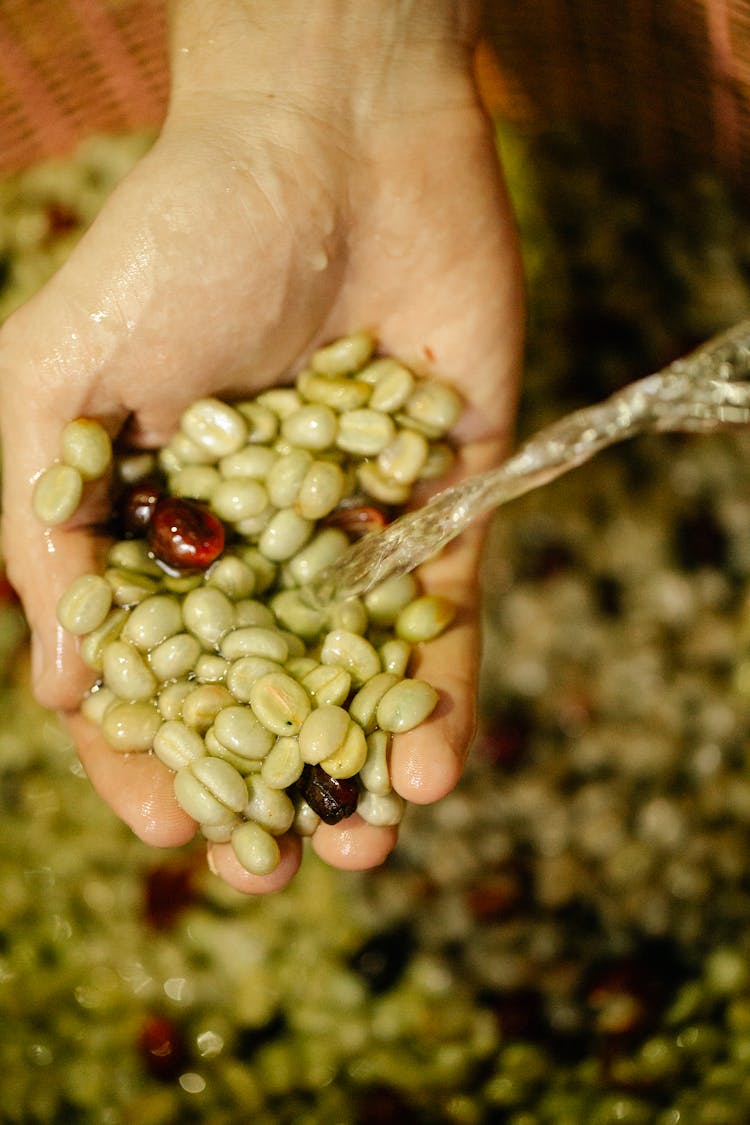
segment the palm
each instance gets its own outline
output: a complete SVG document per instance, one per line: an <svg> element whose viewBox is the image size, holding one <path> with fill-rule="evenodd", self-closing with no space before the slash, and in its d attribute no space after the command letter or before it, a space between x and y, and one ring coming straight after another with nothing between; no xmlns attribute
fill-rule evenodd
<svg viewBox="0 0 750 1125"><path fill-rule="evenodd" d="M316 342L361 326L374 328L383 348L463 388L468 406L460 427L463 473L477 470L496 460L512 417L519 346L519 274L508 210L499 191L491 142L483 120L470 105L443 116L439 143L409 123L382 132L360 162L345 156L322 137L303 154L256 146L244 162L226 158L220 140L201 143L170 129L112 200L64 269L43 292L9 323L3 335L2 363L15 377L4 379L2 412L6 454L4 538L10 571L48 656L36 686L44 703L69 711L76 707L91 675L54 627L54 604L73 576L96 567L96 546L85 524L46 537L28 521L28 481L49 459L64 421L80 413L97 416L146 446L166 441L186 404L201 395L255 391L290 372ZM414 802L434 800L456 785L472 727L476 668L476 566L479 541L474 533L425 568L424 581L432 589L442 589L464 608L456 628L425 651L418 671L443 693L439 712L430 725L395 740L392 768L396 788ZM169 772L153 757L121 758L78 716L71 725L92 783L136 833L157 844L181 844L195 828L174 802ZM320 854L338 866L367 866L381 861L393 845L396 830L371 828L354 818L335 828L320 828L313 841ZM273 889L291 877L298 863L298 848L289 840L279 871L261 881L240 870L228 846L213 846L213 864L228 881L245 890ZM175 185L175 168L185 168L185 178ZM29 401L35 402L32 427L28 423Z"/></svg>

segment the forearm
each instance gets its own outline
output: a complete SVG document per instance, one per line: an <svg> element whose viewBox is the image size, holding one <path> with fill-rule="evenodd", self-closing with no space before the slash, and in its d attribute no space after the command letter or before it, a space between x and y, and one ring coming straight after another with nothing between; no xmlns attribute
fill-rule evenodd
<svg viewBox="0 0 750 1125"><path fill-rule="evenodd" d="M400 112L406 103L411 108L430 108L439 79L450 90L452 77L465 78L478 32L479 0L209 0L173 0L171 8L171 40L173 105L194 97L198 91L258 102L291 99L309 105L325 105L343 117L351 113L365 120L376 104L380 113Z"/></svg>

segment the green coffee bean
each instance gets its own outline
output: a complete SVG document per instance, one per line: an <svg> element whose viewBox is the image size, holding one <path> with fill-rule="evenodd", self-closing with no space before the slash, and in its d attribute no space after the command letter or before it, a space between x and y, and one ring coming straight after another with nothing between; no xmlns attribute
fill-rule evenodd
<svg viewBox="0 0 750 1125"><path fill-rule="evenodd" d="M174 775L174 791L177 801L188 814L201 824L216 826L223 824L232 819L232 815L240 812L246 803L247 789L244 778L232 765L218 758L204 756L193 760Z"/></svg>
<svg viewBox="0 0 750 1125"><path fill-rule="evenodd" d="M261 876L269 874L278 866L280 859L279 847L274 837L258 824L248 821L238 826L233 832L231 838L232 847L239 862L250 873Z"/></svg>
<svg viewBox="0 0 750 1125"><path fill-rule="evenodd" d="M221 654L231 662L245 656L259 656L280 664L284 663L288 657L288 645L276 629L251 626L236 628L225 635L220 644Z"/></svg>
<svg viewBox="0 0 750 1125"><path fill-rule="evenodd" d="M234 523L256 517L265 511L269 504L268 494L263 484L250 478L233 477L219 482L210 497L212 510L223 520Z"/></svg>
<svg viewBox="0 0 750 1125"><path fill-rule="evenodd" d="M201 654L200 642L190 634L182 632L169 637L151 651L149 655L149 664L157 679L163 682L184 678L192 672Z"/></svg>
<svg viewBox="0 0 750 1125"><path fill-rule="evenodd" d="M361 489L374 499L384 504L393 505L402 505L409 499L410 487L384 475L376 462L366 461L356 467L356 479Z"/></svg>
<svg viewBox="0 0 750 1125"><path fill-rule="evenodd" d="M94 419L79 418L65 425L62 433L61 446L61 455L63 463L77 470L84 481L91 481L101 478L109 468L112 458L112 447L109 433Z"/></svg>
<svg viewBox="0 0 750 1125"><path fill-rule="evenodd" d="M423 595L404 607L398 614L395 624L396 633L399 638L410 643L415 643L432 640L443 632L455 617L456 607L446 598L435 595Z"/></svg>
<svg viewBox="0 0 750 1125"><path fill-rule="evenodd" d="M391 478L399 483L409 485L418 479L427 460L429 449L428 442L422 434L412 430L400 430L390 443L381 450L377 458L377 465L384 477Z"/></svg>
<svg viewBox="0 0 750 1125"><path fill-rule="evenodd" d="M299 393L305 400L327 406L337 412L360 408L366 405L370 397L371 387L365 383L345 378L331 377L304 370L298 377L297 384Z"/></svg>
<svg viewBox="0 0 750 1125"><path fill-rule="evenodd" d="M402 820L405 807L404 799L398 794L394 792L378 795L370 791L365 791L358 801L357 812L367 823L377 826L395 826Z"/></svg>
<svg viewBox="0 0 750 1125"><path fill-rule="evenodd" d="M407 574L388 578L366 592L364 602L370 621L376 626L390 626L394 624L399 613L419 595L419 585L411 572Z"/></svg>
<svg viewBox="0 0 750 1125"><path fill-rule="evenodd" d="M154 739L162 721L160 714L152 704L142 701L122 701L114 703L105 712L102 722L102 734L110 746L119 752L126 753L148 751L152 747Z"/></svg>
<svg viewBox="0 0 750 1125"><path fill-rule="evenodd" d="M306 646L303 640L296 634L286 629L277 627L276 630L279 636L283 638L287 645L288 653L287 664L289 659L306 655Z"/></svg>
<svg viewBox="0 0 750 1125"><path fill-rule="evenodd" d="M81 704L81 714L88 720L101 726L105 714L108 708L118 700L115 694L109 689L99 684L91 690L84 698Z"/></svg>
<svg viewBox="0 0 750 1125"><path fill-rule="evenodd" d="M169 476L188 465L207 464L214 465L218 457L208 449L195 442L189 436L182 432L177 432L170 440L168 444L159 455L160 465L165 473Z"/></svg>
<svg viewBox="0 0 750 1125"><path fill-rule="evenodd" d="M239 815L232 815L223 823L217 826L201 824L201 834L207 841L217 843L230 843L234 830L244 822Z"/></svg>
<svg viewBox="0 0 750 1125"><path fill-rule="evenodd" d="M314 462L313 456L309 451L300 449L293 449L288 453L279 457L269 471L266 480L266 486L270 502L280 509L289 508L295 501L303 481Z"/></svg>
<svg viewBox="0 0 750 1125"><path fill-rule="evenodd" d="M370 403L371 408L387 413L393 413L403 408L414 388L415 378L410 370L393 358L381 358L373 361L358 373L357 380L363 380L372 384Z"/></svg>
<svg viewBox="0 0 750 1125"><path fill-rule="evenodd" d="M115 468L119 478L124 484L133 484L146 479L154 473L157 465L156 458L153 453L146 451L129 454L119 454Z"/></svg>
<svg viewBox="0 0 750 1125"><path fill-rule="evenodd" d="M273 440L278 430L278 418L273 411L255 401L241 401L236 404L236 408L245 420L247 428L246 441L252 445L267 443Z"/></svg>
<svg viewBox="0 0 750 1125"><path fill-rule="evenodd" d="M394 674L401 678L406 675L411 655L411 646L406 642L398 638L386 640L378 649L383 670Z"/></svg>
<svg viewBox="0 0 750 1125"><path fill-rule="evenodd" d="M333 445L338 427L337 415L326 405L306 403L283 419L281 426L281 433L286 440L298 448L316 451L324 450Z"/></svg>
<svg viewBox="0 0 750 1125"><path fill-rule="evenodd" d="M223 746L242 757L259 760L264 758L275 743L275 737L260 721L250 707L241 705L228 705L216 714L213 726L214 736Z"/></svg>
<svg viewBox="0 0 750 1125"><path fill-rule="evenodd" d="M260 774L247 779L248 800L242 814L251 821L259 824L273 835L280 835L289 829L294 819L295 812L293 803L283 790L270 786Z"/></svg>
<svg viewBox="0 0 750 1125"><path fill-rule="evenodd" d="M226 676L226 685L236 701L244 703L249 702L252 688L256 681L263 676L273 672L282 672L283 668L278 663L263 657L255 656L244 656L231 663Z"/></svg>
<svg viewBox="0 0 750 1125"><path fill-rule="evenodd" d="M367 757L359 772L359 778L366 790L378 796L385 796L392 790L388 760L391 738L387 732L378 729L372 731L367 737Z"/></svg>
<svg viewBox="0 0 750 1125"><path fill-rule="evenodd" d="M300 586L304 585L325 568L335 562L349 546L349 540L345 532L337 528L326 528L317 533L309 542L288 561L287 566L294 583Z"/></svg>
<svg viewBox="0 0 750 1125"><path fill-rule="evenodd" d="M241 536L245 538L252 539L257 538L266 528L277 511L277 509L274 505L270 504L258 515L237 521L234 527L236 532Z"/></svg>
<svg viewBox="0 0 750 1125"><path fill-rule="evenodd" d="M337 753L345 743L352 721L348 713L343 707L324 704L310 712L299 730L298 740L300 752L305 763L314 765Z"/></svg>
<svg viewBox="0 0 750 1125"><path fill-rule="evenodd" d="M195 678L198 683L224 683L231 664L223 657L210 653L201 653L195 662L194 673Z"/></svg>
<svg viewBox="0 0 750 1125"><path fill-rule="evenodd" d="M254 546L239 547L238 553L240 558L252 568L255 575L255 594L262 594L272 586L276 579L278 569L276 564L267 558ZM249 624L254 622L245 622Z"/></svg>
<svg viewBox="0 0 750 1125"><path fill-rule="evenodd" d="M282 561L290 558L300 550L311 536L313 529L313 522L299 515L292 509L283 509L274 515L260 536L259 545L261 552L274 561Z"/></svg>
<svg viewBox="0 0 750 1125"><path fill-rule="evenodd" d="M261 768L261 777L267 785L275 789L287 789L298 781L303 771L304 764L299 747L298 738L292 737L279 737L264 759Z"/></svg>
<svg viewBox="0 0 750 1125"><path fill-rule="evenodd" d="M203 737L208 754L226 761L231 765L244 777L260 770L261 759L250 758L234 752L223 745L216 737L213 726L208 728Z"/></svg>
<svg viewBox="0 0 750 1125"><path fill-rule="evenodd" d="M242 414L227 404L217 399L208 397L196 401L183 413L180 424L182 432L201 449L217 460L237 451L245 444L247 433L247 424Z"/></svg>
<svg viewBox="0 0 750 1125"><path fill-rule="evenodd" d="M213 724L216 717L222 709L234 704L235 700L227 688L219 684L202 684L197 686L193 686L192 690L183 697L181 707L181 717L185 723L203 733Z"/></svg>
<svg viewBox="0 0 750 1125"><path fill-rule="evenodd" d="M303 687L288 674L271 672L257 680L250 689L250 704L258 719L273 733L282 736L298 734L311 709L311 701Z"/></svg>
<svg viewBox="0 0 750 1125"><path fill-rule="evenodd" d="M312 465L303 479L294 504L296 511L307 520L319 520L334 510L340 502L345 490L345 474L338 464L330 461L316 460Z"/></svg>
<svg viewBox="0 0 750 1125"><path fill-rule="evenodd" d="M189 465L170 475L169 482L169 492L174 495L204 501L209 501L221 481L220 473L212 466L206 465Z"/></svg>
<svg viewBox="0 0 750 1125"><path fill-rule="evenodd" d="M112 544L107 553L106 560L109 566L157 578L161 578L164 572L149 552L148 546L145 540L121 540Z"/></svg>
<svg viewBox="0 0 750 1125"><path fill-rule="evenodd" d="M322 760L319 764L332 778L341 779L353 777L361 768L366 761L367 747L365 735L361 727L355 721L350 721L346 736L341 746L332 754Z"/></svg>
<svg viewBox="0 0 750 1125"><path fill-rule="evenodd" d="M283 670L294 677L297 681L301 683L306 675L311 671L319 666L318 662L313 658L303 655L301 656L291 657L286 663ZM314 693L310 692L311 696Z"/></svg>
<svg viewBox="0 0 750 1125"><path fill-rule="evenodd" d="M397 733L411 730L429 717L437 704L439 696L436 690L427 682L415 679L404 679L389 689L381 699L376 711L377 724L382 730Z"/></svg>
<svg viewBox="0 0 750 1125"><path fill-rule="evenodd" d="M182 610L185 627L205 645L210 648L216 646L235 623L235 609L229 598L219 589L203 586L189 592L182 603Z"/></svg>
<svg viewBox="0 0 750 1125"><path fill-rule="evenodd" d="M353 597L332 604L328 607L326 615L326 626L328 630L339 629L362 635L366 632L368 625L368 615L363 602L359 598Z"/></svg>
<svg viewBox="0 0 750 1125"><path fill-rule="evenodd" d="M235 604L236 624L238 628L249 626L254 626L266 628L274 628L276 623L274 615L270 608L261 601L247 598L242 598Z"/></svg>
<svg viewBox="0 0 750 1125"><path fill-rule="evenodd" d="M105 578L90 573L79 577L71 584L59 600L57 607L57 619L64 629L78 636L88 633L101 626L109 613L112 602L112 590Z"/></svg>
<svg viewBox="0 0 750 1125"><path fill-rule="evenodd" d="M77 469L62 463L55 463L38 478L34 487L32 504L35 515L43 524L51 526L63 523L70 519L77 510L82 497L83 481Z"/></svg>
<svg viewBox="0 0 750 1125"><path fill-rule="evenodd" d="M421 470L420 480L432 480L445 475L451 468L455 460L455 453L449 445L443 442L433 442L430 446L427 459Z"/></svg>
<svg viewBox="0 0 750 1125"><path fill-rule="evenodd" d="M317 708L324 704L342 706L348 697L351 685L351 675L346 669L332 665L323 665L313 661L313 668L308 670L301 679L303 685L314 701Z"/></svg>
<svg viewBox="0 0 750 1125"><path fill-rule="evenodd" d="M339 417L339 425L336 440L337 447L348 453L363 457L376 456L392 441L396 432L391 416L369 408L362 408L357 410L343 412Z"/></svg>
<svg viewBox="0 0 750 1125"><path fill-rule="evenodd" d="M131 701L146 701L152 698L156 689L156 679L139 652L131 643L115 639L102 648L102 673L105 684L121 699Z"/></svg>
<svg viewBox="0 0 750 1125"><path fill-rule="evenodd" d="M255 402L268 409L281 420L300 408L302 401L296 390L290 387L274 387L261 393L256 397Z"/></svg>
<svg viewBox="0 0 750 1125"><path fill-rule="evenodd" d="M177 771L206 754L206 747L204 741L195 729L178 720L169 720L161 724L153 738L153 748L156 755L170 769Z"/></svg>
<svg viewBox="0 0 750 1125"><path fill-rule="evenodd" d="M329 631L323 641L320 657L321 663L335 665L344 668L350 673L353 687L359 687L381 671L380 659L374 647L363 636L341 629Z"/></svg>
<svg viewBox="0 0 750 1125"><path fill-rule="evenodd" d="M218 588L229 598L234 601L247 598L255 591L255 573L250 565L238 557L231 555L225 555L217 560L205 574L206 585Z"/></svg>
<svg viewBox="0 0 750 1125"><path fill-rule="evenodd" d="M111 598L115 605L126 607L131 607L137 605L157 592L159 588L159 581L143 573L118 567L108 567L103 575L111 589Z"/></svg>
<svg viewBox="0 0 750 1125"><path fill-rule="evenodd" d="M338 339L314 352L311 358L311 366L314 371L323 375L336 376L349 374L361 368L369 359L374 349L374 340L366 331L359 331Z"/></svg>
<svg viewBox="0 0 750 1125"><path fill-rule="evenodd" d="M321 818L304 799L298 798L295 807L295 815L292 827L297 835L304 837L312 836L321 822Z"/></svg>
<svg viewBox="0 0 750 1125"><path fill-rule="evenodd" d="M271 607L279 624L303 638L309 640L316 638L322 630L326 620L324 612L308 605L297 590L284 590L275 595L271 600Z"/></svg>
<svg viewBox="0 0 750 1125"><path fill-rule="evenodd" d="M388 690L399 682L399 677L391 673L381 672L369 679L353 698L349 707L350 716L364 729L365 733L370 733L376 727L376 711L381 700Z"/></svg>
<svg viewBox="0 0 750 1125"><path fill-rule="evenodd" d="M418 423L429 437L437 438L446 433L457 421L462 409L461 397L450 386L427 380L420 380L407 401L405 407L406 416L413 423Z"/></svg>
<svg viewBox="0 0 750 1125"><path fill-rule="evenodd" d="M166 720L173 720L180 719L182 714L182 705L185 698L195 690L195 683L184 678L162 687L157 699L157 707L162 717Z"/></svg>
<svg viewBox="0 0 750 1125"><path fill-rule="evenodd" d="M267 475L277 459L277 454L270 448L260 445L244 447L235 453L221 459L218 465L219 472L226 481L237 478L244 479L251 479L261 482L265 482ZM276 426L276 417L269 412L269 416L273 418Z"/></svg>
<svg viewBox="0 0 750 1125"><path fill-rule="evenodd" d="M181 607L176 598L165 595L155 595L144 600L131 611L122 631L122 638L130 642L142 652L147 652L165 640L181 631L183 627Z"/></svg>

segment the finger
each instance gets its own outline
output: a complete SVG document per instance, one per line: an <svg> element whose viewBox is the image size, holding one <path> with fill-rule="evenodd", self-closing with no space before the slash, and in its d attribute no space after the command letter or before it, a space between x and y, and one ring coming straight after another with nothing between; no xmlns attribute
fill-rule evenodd
<svg viewBox="0 0 750 1125"><path fill-rule="evenodd" d="M211 871L236 890L244 894L253 895L272 893L282 889L291 881L300 866L302 855L302 840L293 834L286 834L277 839L281 855L278 866L269 874L264 876L254 875L242 867L230 844L209 844L208 849L208 863Z"/></svg>
<svg viewBox="0 0 750 1125"><path fill-rule="evenodd" d="M320 824L311 838L313 849L319 857L331 866L345 870L364 870L381 865L396 845L398 834L397 827L381 827L368 824L359 815L355 814L336 825Z"/></svg>
<svg viewBox="0 0 750 1125"><path fill-rule="evenodd" d="M195 836L196 824L177 803L173 789L173 773L152 754L120 754L106 743L97 727L79 715L70 715L66 720L88 778L99 795L142 841L157 847L173 847L182 845Z"/></svg>

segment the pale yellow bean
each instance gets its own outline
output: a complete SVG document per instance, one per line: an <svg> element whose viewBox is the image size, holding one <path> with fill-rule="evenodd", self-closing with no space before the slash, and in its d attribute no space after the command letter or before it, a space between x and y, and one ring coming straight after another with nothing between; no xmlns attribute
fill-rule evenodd
<svg viewBox="0 0 750 1125"><path fill-rule="evenodd" d="M85 574L74 580L59 600L57 607L57 619L64 629L75 635L83 635L101 627L109 612L112 604L112 590L105 578L92 574Z"/></svg>
<svg viewBox="0 0 750 1125"><path fill-rule="evenodd" d="M211 726L222 709L234 704L235 700L227 688L220 684L203 684L193 687L191 691L182 698L181 717L185 723L203 733Z"/></svg>
<svg viewBox="0 0 750 1125"><path fill-rule="evenodd" d="M235 529L239 535L246 539L255 539L264 531L277 511L277 508L270 503L263 511L256 516L240 520L234 525Z"/></svg>
<svg viewBox="0 0 750 1125"><path fill-rule="evenodd" d="M249 702L253 685L257 680L271 672L283 672L282 666L275 662L264 657L252 656L244 656L232 663L227 673L226 684L235 700L245 703Z"/></svg>
<svg viewBox="0 0 750 1125"><path fill-rule="evenodd" d="M375 826L395 826L401 822L405 809L405 800L395 792L379 795L369 791L365 791L360 798L357 807L357 812L365 822Z"/></svg>
<svg viewBox="0 0 750 1125"><path fill-rule="evenodd" d="M214 512L223 520L234 523L257 517L266 510L269 504L269 498L265 487L260 481L249 478L232 477L217 484L210 497L211 506Z"/></svg>
<svg viewBox="0 0 750 1125"><path fill-rule="evenodd" d="M298 391L304 400L325 405L338 412L360 408L366 405L370 397L371 389L368 384L354 380L321 375L311 371L305 371L299 374L297 382Z"/></svg>
<svg viewBox="0 0 750 1125"><path fill-rule="evenodd" d="M400 678L405 676L408 668L411 655L411 646L406 642L398 638L394 638L384 642L378 649L384 671L394 673Z"/></svg>
<svg viewBox="0 0 750 1125"><path fill-rule="evenodd" d="M282 834L289 829L294 819L295 811L292 801L283 790L271 786L258 774L247 779L248 800L242 814L251 821L259 824L274 836Z"/></svg>
<svg viewBox="0 0 750 1125"><path fill-rule="evenodd" d="M156 678L137 649L131 644L121 640L114 640L104 647L102 654L102 672L105 685L115 692L121 699L140 702L149 700L155 695L157 683Z"/></svg>
<svg viewBox="0 0 750 1125"><path fill-rule="evenodd" d="M339 417L339 425L336 440L337 447L348 453L363 457L375 456L393 440L396 431L391 416L368 408L362 408L357 410L343 412Z"/></svg>
<svg viewBox="0 0 750 1125"><path fill-rule="evenodd" d="M186 679L182 679L163 686L157 698L157 706L162 717L166 720L180 719L182 714L182 705L185 698L195 690L195 683Z"/></svg>
<svg viewBox="0 0 750 1125"><path fill-rule="evenodd" d="M395 631L399 638L412 644L432 640L441 634L451 623L455 617L457 607L446 598L436 595L423 595L400 610L395 623Z"/></svg>
<svg viewBox="0 0 750 1125"><path fill-rule="evenodd" d="M413 430L404 429L399 431L390 443L382 449L377 458L377 465L384 477L391 478L401 484L409 485L419 478L428 458L429 446L426 438L421 434Z"/></svg>
<svg viewBox="0 0 750 1125"><path fill-rule="evenodd" d="M315 451L324 450L333 445L338 427L337 416L327 405L306 403L282 420L281 431L282 435L290 444L299 448Z"/></svg>
<svg viewBox="0 0 750 1125"><path fill-rule="evenodd" d="M335 562L350 544L346 533L337 528L325 528L320 531L298 552L288 562L289 572L296 585L304 585L327 566Z"/></svg>
<svg viewBox="0 0 750 1125"><path fill-rule="evenodd" d="M206 748L204 741L195 729L178 720L170 720L162 723L153 739L153 749L158 758L169 768L175 771L182 769L198 758L205 756Z"/></svg>
<svg viewBox="0 0 750 1125"><path fill-rule="evenodd" d="M275 628L266 628L255 626L248 626L241 628L236 628L227 633L223 638L220 645L221 654L231 662L245 656L255 656L262 657L280 664L284 663L289 655L287 643Z"/></svg>
<svg viewBox="0 0 750 1125"><path fill-rule="evenodd" d="M220 758L228 762L245 777L260 770L261 759L249 758L226 748L216 737L212 726L204 733L204 739L209 755Z"/></svg>
<svg viewBox="0 0 750 1125"><path fill-rule="evenodd" d="M257 823L249 821L239 825L233 832L231 838L232 847L239 862L250 873L261 876L269 874L277 867L280 861L280 850L275 838Z"/></svg>
<svg viewBox="0 0 750 1125"><path fill-rule="evenodd" d="M276 579L278 568L276 564L264 556L256 546L246 546L238 549L239 557L249 564L255 573L255 584L254 593L259 594L264 593L272 586ZM255 622L243 622L249 624Z"/></svg>
<svg viewBox="0 0 750 1125"><path fill-rule="evenodd" d="M185 627L199 639L202 643L210 648L218 645L222 638L235 624L235 610L232 602L220 589L202 586L189 592L182 603L182 610Z"/></svg>
<svg viewBox="0 0 750 1125"><path fill-rule="evenodd" d="M343 707L324 704L310 712L301 727L298 737L299 749L304 762L314 765L336 753L345 743L352 721L347 711Z"/></svg>
<svg viewBox="0 0 750 1125"><path fill-rule="evenodd" d="M372 644L360 635L341 629L335 629L326 634L321 648L320 659L322 664L332 664L344 668L350 673L353 687L358 687L381 671L380 659Z"/></svg>
<svg viewBox="0 0 750 1125"><path fill-rule="evenodd" d="M356 478L361 489L374 499L382 503L390 505L402 505L409 499L410 487L384 475L375 461L366 461L356 467Z"/></svg>
<svg viewBox="0 0 750 1125"><path fill-rule="evenodd" d="M277 627L278 634L283 638L287 645L288 653L287 663L290 658L304 656L307 650L305 642L296 634L286 629Z"/></svg>
<svg viewBox="0 0 750 1125"><path fill-rule="evenodd" d="M182 432L201 449L208 453L217 460L235 452L245 444L247 433L247 424L243 415L229 405L215 398L207 397L196 401L183 413L180 424Z"/></svg>
<svg viewBox="0 0 750 1125"><path fill-rule="evenodd" d="M43 524L52 526L64 523L72 517L78 508L82 496L83 480L77 469L62 463L56 463L42 473L35 483L32 501L33 509L36 516Z"/></svg>
<svg viewBox="0 0 750 1125"><path fill-rule="evenodd" d="M261 768L261 777L267 785L279 790L286 789L298 781L303 771L304 764L299 747L298 739L294 737L279 737L263 761Z"/></svg>
<svg viewBox="0 0 750 1125"><path fill-rule="evenodd" d="M363 602L359 598L353 597L332 604L328 608L326 614L326 626L328 630L339 629L362 635L367 631L369 621L367 611Z"/></svg>
<svg viewBox="0 0 750 1125"><path fill-rule="evenodd" d="M346 482L344 472L337 463L317 459L309 469L303 480L294 503L295 510L306 519L318 521L335 509L343 496Z"/></svg>
<svg viewBox="0 0 750 1125"><path fill-rule="evenodd" d="M237 705L228 705L216 715L213 727L214 736L227 749L245 758L262 760L275 743L275 737L260 721L249 706Z"/></svg>
<svg viewBox="0 0 750 1125"><path fill-rule="evenodd" d="M296 499L303 481L314 461L312 454L307 450L293 449L288 453L279 457L269 471L266 480L266 486L270 503L280 509L284 509L292 505Z"/></svg>
<svg viewBox="0 0 750 1125"><path fill-rule="evenodd" d="M392 413L402 409L414 388L415 379L411 371L395 359L384 357L373 361L358 374L357 378L372 384L370 403L371 408L387 413Z"/></svg>
<svg viewBox="0 0 750 1125"><path fill-rule="evenodd" d="M317 637L325 625L325 613L308 605L296 590L283 590L272 597L270 604L277 620L283 627L303 638L311 640Z"/></svg>
<svg viewBox="0 0 750 1125"><path fill-rule="evenodd" d="M311 357L310 365L316 373L329 376L347 375L361 368L371 357L375 344L371 335L364 331L359 331L338 339L327 345L316 350Z"/></svg>
<svg viewBox="0 0 750 1125"><path fill-rule="evenodd" d="M286 663L283 670L294 677L297 681L301 683L306 675L311 671L319 666L318 662L313 658L304 655L300 656L291 657Z"/></svg>
<svg viewBox="0 0 750 1125"><path fill-rule="evenodd" d="M250 704L255 714L266 727L276 735L284 736L297 734L311 710L311 701L303 687L287 674L273 672L259 678L250 688Z"/></svg>
<svg viewBox="0 0 750 1125"><path fill-rule="evenodd" d="M199 640L190 634L182 632L169 637L151 651L149 655L149 664L156 677L162 682L184 678L193 671L201 654L201 646Z"/></svg>
<svg viewBox="0 0 750 1125"><path fill-rule="evenodd" d="M160 451L159 459L162 469L170 476L175 472L188 465L199 464L215 464L217 457L213 452L192 440L189 436L182 432L177 432L170 440L167 446Z"/></svg>
<svg viewBox="0 0 750 1125"><path fill-rule="evenodd" d="M377 626L390 626L394 624L400 612L419 595L419 584L411 572L404 575L390 577L367 591L364 596L364 602L370 621Z"/></svg>
<svg viewBox="0 0 750 1125"><path fill-rule="evenodd" d="M173 495L204 501L209 501L222 479L216 468L208 465L189 465L170 475L169 482L169 491Z"/></svg>
<svg viewBox="0 0 750 1125"><path fill-rule="evenodd" d="M360 781L369 792L379 796L384 796L392 790L389 766L389 755L391 736L386 732L378 729L371 732L367 737L367 757L359 772Z"/></svg>
<svg viewBox="0 0 750 1125"><path fill-rule="evenodd" d="M202 653L196 660L194 668L194 675L197 683L224 683L231 664L221 656L209 653Z"/></svg>
<svg viewBox="0 0 750 1125"><path fill-rule="evenodd" d="M210 825L202 824L200 829L203 837L208 841L216 843L230 843L234 830L243 823L241 817L237 815L231 815L224 823L217 825Z"/></svg>
<svg viewBox="0 0 750 1125"><path fill-rule="evenodd" d="M125 609L117 608L110 611L110 612L98 629L92 631L85 636L80 643L79 651L82 659L87 666L98 672L102 672L103 662L103 655L108 646L120 636L128 615Z"/></svg>
<svg viewBox="0 0 750 1125"><path fill-rule="evenodd" d="M174 791L177 801L187 813L201 824L216 826L224 824L243 808L248 794L243 776L230 764L220 759L206 756L194 760L175 774Z"/></svg>
<svg viewBox="0 0 750 1125"><path fill-rule="evenodd" d="M181 608L176 598L168 595L155 595L144 600L131 611L122 632L122 638L130 642L142 652L148 652L168 638L182 631L183 625Z"/></svg>
<svg viewBox="0 0 750 1125"><path fill-rule="evenodd" d="M420 473L420 480L432 480L444 476L452 467L456 458L454 451L447 443L439 442L432 442L430 447L427 459Z"/></svg>
<svg viewBox="0 0 750 1125"><path fill-rule="evenodd" d="M358 723L351 721L344 742L334 753L320 762L320 766L332 777L338 779L350 778L357 774L364 763L367 755L367 747L365 735Z"/></svg>
<svg viewBox="0 0 750 1125"><path fill-rule="evenodd" d="M292 509L287 508L276 513L261 534L258 545L262 553L274 561L281 561L289 559L299 551L309 539L314 529L313 522L300 516Z"/></svg>
<svg viewBox="0 0 750 1125"><path fill-rule="evenodd" d="M462 401L457 392L447 385L428 380L420 380L405 404L405 413L412 422L417 422L430 437L438 437L446 433L458 421L462 408Z"/></svg>
<svg viewBox="0 0 750 1125"><path fill-rule="evenodd" d="M126 484L133 484L146 479L153 474L157 466L157 460L153 453L147 451L135 453L119 455L115 466L119 479Z"/></svg>
<svg viewBox="0 0 750 1125"><path fill-rule="evenodd" d="M114 693L102 685L97 685L85 696L81 704L81 714L91 722L100 725L108 708L118 701Z"/></svg>
<svg viewBox="0 0 750 1125"><path fill-rule="evenodd" d="M274 628L276 621L274 615L270 608L262 602L255 599L243 598L235 603L236 617L236 626L240 628L248 626L256 626L266 628Z"/></svg>
<svg viewBox="0 0 750 1125"><path fill-rule="evenodd" d="M165 572L162 577L161 586L167 592L179 595L185 595L203 584L203 573L187 574L169 574Z"/></svg>
<svg viewBox="0 0 750 1125"><path fill-rule="evenodd" d="M295 816L292 827L295 833L302 837L308 837L312 836L321 823L321 819L318 813L314 811L311 807L305 800L300 798L296 803L295 812Z"/></svg>
<svg viewBox="0 0 750 1125"><path fill-rule="evenodd" d="M112 704L103 716L101 729L104 738L111 747L121 753L142 752L150 750L157 732L162 722L160 714L152 704L144 701L120 701Z"/></svg>
<svg viewBox="0 0 750 1125"><path fill-rule="evenodd" d="M135 539L137 540L121 540L114 543L107 552L106 561L109 566L135 572L157 578L161 577L164 573L159 565L149 552L148 546L145 540Z"/></svg>
<svg viewBox="0 0 750 1125"><path fill-rule="evenodd" d="M281 420L301 407L302 401L296 390L290 387L274 387L260 393L255 399L256 403L268 409Z"/></svg>
<svg viewBox="0 0 750 1125"><path fill-rule="evenodd" d="M377 724L382 730L397 733L411 730L428 718L437 704L439 697L434 687L426 682L415 679L404 679L389 689L379 702L376 713Z"/></svg>
<svg viewBox="0 0 750 1125"><path fill-rule="evenodd" d="M79 418L65 425L62 433L61 446L61 456L64 463L76 469L84 481L91 481L101 478L109 468L112 460L112 446L109 434L96 420L85 418Z"/></svg>
<svg viewBox="0 0 750 1125"><path fill-rule="evenodd" d="M220 460L218 467L222 477L228 480L238 478L248 478L263 482L277 459L277 455L272 449L262 445L248 446ZM273 418L275 426L278 420L268 411L269 416Z"/></svg>
<svg viewBox="0 0 750 1125"><path fill-rule="evenodd" d="M246 442L253 444L265 444L273 440L278 430L278 418L273 411L255 401L239 401L235 407L242 415L246 421L247 429Z"/></svg>

